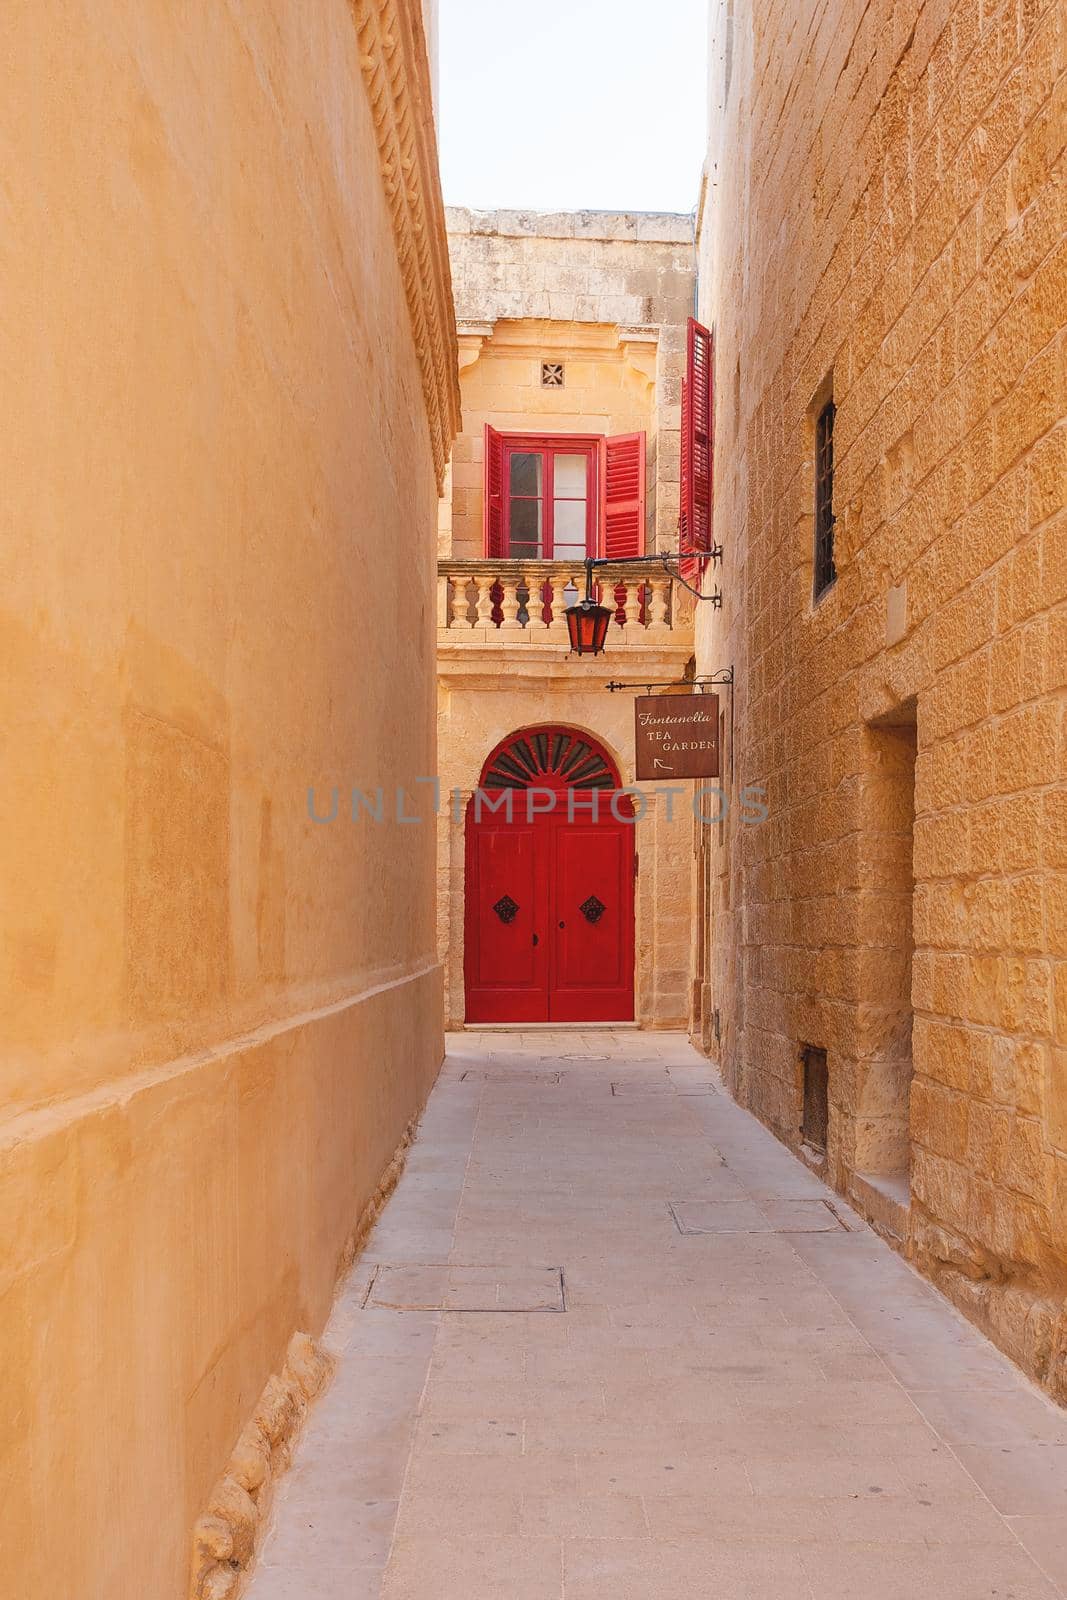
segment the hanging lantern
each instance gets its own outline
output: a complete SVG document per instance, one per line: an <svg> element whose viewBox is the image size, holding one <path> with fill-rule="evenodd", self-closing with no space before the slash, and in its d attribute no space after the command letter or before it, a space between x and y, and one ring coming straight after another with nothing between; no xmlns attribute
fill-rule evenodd
<svg viewBox="0 0 1067 1600"><path fill-rule="evenodd" d="M590 654L595 655L603 652L609 624L613 614L610 608L597 604L588 594L583 601L565 610L571 650L578 655Z"/></svg>
<svg viewBox="0 0 1067 1600"><path fill-rule="evenodd" d="M613 614L612 610L597 603L593 597L593 567L604 563L588 557L585 563L585 597L581 602L567 608L564 613L568 629L571 651L578 655L596 655L603 652L609 624Z"/></svg>

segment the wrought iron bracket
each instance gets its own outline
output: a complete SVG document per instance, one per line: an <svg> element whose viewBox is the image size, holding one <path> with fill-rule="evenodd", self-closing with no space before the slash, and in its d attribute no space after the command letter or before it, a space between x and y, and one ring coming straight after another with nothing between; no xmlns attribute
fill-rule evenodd
<svg viewBox="0 0 1067 1600"><path fill-rule="evenodd" d="M716 589L707 594L692 584L668 563L674 562L679 566L686 561L701 561L722 562L723 545L713 545L708 552L693 552L667 551L623 559L600 557L587 557L585 561L586 589L586 600L592 601L593 570L614 566L631 566L645 564L659 564L666 575L679 584L698 601L709 601L717 608L721 608L722 602L721 590Z"/></svg>
<svg viewBox="0 0 1067 1600"><path fill-rule="evenodd" d="M712 673L679 680L663 680L646 683L642 682L633 682L611 681L606 685L608 692L638 692L642 690L646 692L660 688L677 688L698 693L719 686L727 686L732 688L734 681L734 670L732 665Z"/></svg>

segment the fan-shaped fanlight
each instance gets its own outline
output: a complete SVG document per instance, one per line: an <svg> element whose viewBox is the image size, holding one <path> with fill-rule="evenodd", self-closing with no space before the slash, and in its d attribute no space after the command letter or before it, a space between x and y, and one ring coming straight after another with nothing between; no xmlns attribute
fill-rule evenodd
<svg viewBox="0 0 1067 1600"><path fill-rule="evenodd" d="M517 734L493 756L486 770L482 785L486 790L523 789L552 781L553 785L579 789L615 789L617 780L603 753L582 735L562 730L540 729Z"/></svg>

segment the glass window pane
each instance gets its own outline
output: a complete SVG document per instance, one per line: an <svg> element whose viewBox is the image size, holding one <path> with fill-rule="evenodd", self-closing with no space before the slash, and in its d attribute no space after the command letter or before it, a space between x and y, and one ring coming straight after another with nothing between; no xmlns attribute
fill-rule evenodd
<svg viewBox="0 0 1067 1600"><path fill-rule="evenodd" d="M585 497L587 492L588 458L585 454L557 453L554 457L554 494L563 497Z"/></svg>
<svg viewBox="0 0 1067 1600"><path fill-rule="evenodd" d="M571 544L580 543L584 546L586 531L586 502L582 500L555 500L554 505L554 544L567 543Z"/></svg>
<svg viewBox="0 0 1067 1600"><path fill-rule="evenodd" d="M553 551L553 559L560 561L573 561L577 563L584 562L587 552L585 543L577 544L561 544L554 540Z"/></svg>
<svg viewBox="0 0 1067 1600"><path fill-rule="evenodd" d="M510 559L529 560L541 560L541 552L538 546L525 543L517 543L512 539L509 548L509 555Z"/></svg>
<svg viewBox="0 0 1067 1600"><path fill-rule="evenodd" d="M513 452L510 457L510 494L515 495L539 496L542 492L542 473L543 459L541 453Z"/></svg>
<svg viewBox="0 0 1067 1600"><path fill-rule="evenodd" d="M540 500L517 500L513 499L510 504L510 518L509 535L512 554L525 557L534 556L540 554L542 508ZM515 549L519 544L524 548Z"/></svg>

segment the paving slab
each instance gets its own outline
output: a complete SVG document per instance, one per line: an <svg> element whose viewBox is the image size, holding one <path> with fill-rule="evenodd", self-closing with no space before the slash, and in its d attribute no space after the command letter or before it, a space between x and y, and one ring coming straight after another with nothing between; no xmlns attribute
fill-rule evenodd
<svg viewBox="0 0 1067 1600"><path fill-rule="evenodd" d="M850 1210L723 1091L712 1068L679 1036L593 1030L490 1032L455 1035L399 1186L339 1296L325 1339L338 1364L284 1478L247 1592L252 1600L669 1600L688 1594L763 1600L1064 1600L1067 1595L1067 1418Z"/></svg>

